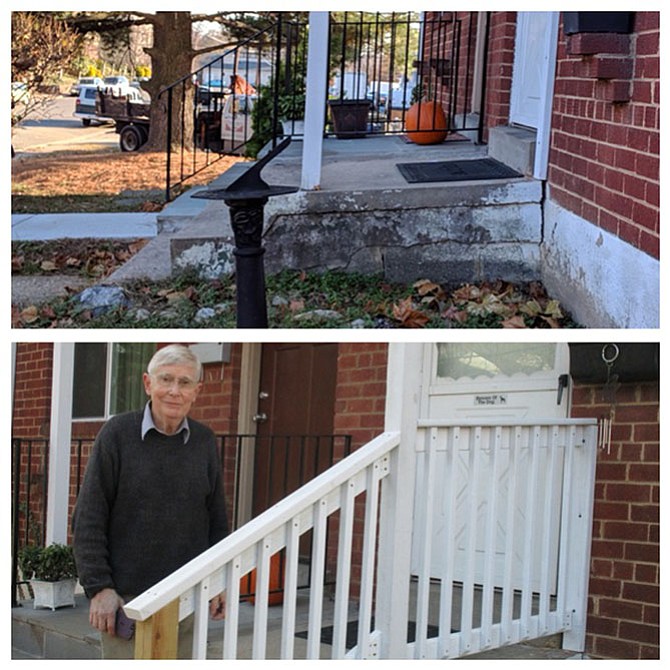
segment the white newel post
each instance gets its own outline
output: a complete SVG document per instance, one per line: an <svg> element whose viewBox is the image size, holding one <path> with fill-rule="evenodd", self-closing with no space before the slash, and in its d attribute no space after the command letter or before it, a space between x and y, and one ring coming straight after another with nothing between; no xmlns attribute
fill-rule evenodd
<svg viewBox="0 0 670 670"><path fill-rule="evenodd" d="M67 542L70 475L73 373L74 361L74 343L54 343L49 455L46 533L46 544Z"/></svg>
<svg viewBox="0 0 670 670"><path fill-rule="evenodd" d="M326 95L328 80L328 32L329 12L309 12L309 31L306 94L305 115L305 127L303 143L301 189L312 190L320 185L321 179L321 169Z"/></svg>
<svg viewBox="0 0 670 670"><path fill-rule="evenodd" d="M387 390L385 414L386 420L385 431L401 431L399 448L393 451L389 476L383 481L380 522L375 626L381 633L381 649L378 657L385 659L407 658L407 623L409 599L409 577L410 569L416 456L415 447L420 395L423 376L423 348L430 345L402 343L389 343Z"/></svg>
<svg viewBox="0 0 670 670"><path fill-rule="evenodd" d="M566 608L571 614L571 626L563 635L563 649L581 652L585 650L586 623L593 520L594 489L597 449L597 428L595 424L583 427L583 440L573 448L570 500L566 501L569 506L569 534L565 569L566 597Z"/></svg>

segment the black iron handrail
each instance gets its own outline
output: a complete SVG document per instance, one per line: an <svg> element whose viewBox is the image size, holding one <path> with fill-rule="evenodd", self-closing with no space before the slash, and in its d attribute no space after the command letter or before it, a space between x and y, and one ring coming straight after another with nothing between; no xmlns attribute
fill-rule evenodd
<svg viewBox="0 0 670 670"><path fill-rule="evenodd" d="M244 155L252 132L251 110L262 86L272 86L269 127L273 130L267 140L274 142L279 134L279 99L292 74L281 70L282 56L288 64L305 56L297 52L302 46L291 37L296 30L304 30L305 24L284 22L280 11L278 21L263 29L166 87L158 96L165 96L167 109L166 162L166 200L170 200L174 192L185 180L212 165L227 154ZM172 179L174 128L179 128L178 175ZM187 114L192 114L193 136L188 131ZM184 106L192 98L192 110ZM180 118L175 120L175 110L182 112ZM232 70L226 74L227 65L232 62ZM220 80L213 77L218 72L222 73ZM229 75L230 81L223 81L224 74ZM174 104L179 98L181 105Z"/></svg>

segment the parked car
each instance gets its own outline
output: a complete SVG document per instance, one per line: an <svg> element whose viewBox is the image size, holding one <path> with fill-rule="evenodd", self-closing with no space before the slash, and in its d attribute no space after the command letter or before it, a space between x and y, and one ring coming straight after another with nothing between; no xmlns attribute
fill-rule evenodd
<svg viewBox="0 0 670 670"><path fill-rule="evenodd" d="M96 86L88 86L81 86L75 104L74 116L81 119L84 126L89 126L92 121L105 122L110 120L103 117L99 117L96 113L96 95L100 89Z"/></svg>
<svg viewBox="0 0 670 670"><path fill-rule="evenodd" d="M103 81L102 78L95 76L91 77L80 77L77 82L73 84L70 90L70 96L76 96L79 94L79 90L81 86L90 86L99 87L103 85Z"/></svg>
<svg viewBox="0 0 670 670"><path fill-rule="evenodd" d="M143 101L147 102L151 102L151 96L147 91L142 88L143 80L132 80L129 85L132 90L137 91L140 95Z"/></svg>
<svg viewBox="0 0 670 670"><path fill-rule="evenodd" d="M30 94L27 85L23 82L15 81L11 83L11 94L12 108L15 104L20 103L28 104L30 98Z"/></svg>
<svg viewBox="0 0 670 670"><path fill-rule="evenodd" d="M107 93L110 93L114 95L125 95L130 87L129 81L127 77L118 75L120 76L108 76L103 79L102 89Z"/></svg>

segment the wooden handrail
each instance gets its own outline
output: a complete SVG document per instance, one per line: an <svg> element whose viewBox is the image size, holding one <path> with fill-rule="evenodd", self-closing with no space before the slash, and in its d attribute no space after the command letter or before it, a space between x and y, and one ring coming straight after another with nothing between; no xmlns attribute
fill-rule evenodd
<svg viewBox="0 0 670 670"><path fill-rule="evenodd" d="M144 621L223 566L245 550L261 540L278 527L341 485L357 473L370 465L399 443L400 434L394 431L383 433L266 511L243 526L125 605L124 610L129 617L137 621Z"/></svg>

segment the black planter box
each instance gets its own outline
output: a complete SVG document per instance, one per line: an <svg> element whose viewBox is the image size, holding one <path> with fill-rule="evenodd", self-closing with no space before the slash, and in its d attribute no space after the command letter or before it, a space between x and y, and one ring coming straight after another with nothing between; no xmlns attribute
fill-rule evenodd
<svg viewBox="0 0 670 670"><path fill-rule="evenodd" d="M343 139L357 138L366 136L370 106L370 101L366 99L342 99L328 101L334 130L338 139Z"/></svg>
<svg viewBox="0 0 670 670"><path fill-rule="evenodd" d="M564 33L568 35L579 33L617 33L628 34L633 31L633 26L634 12L563 12L563 19Z"/></svg>

